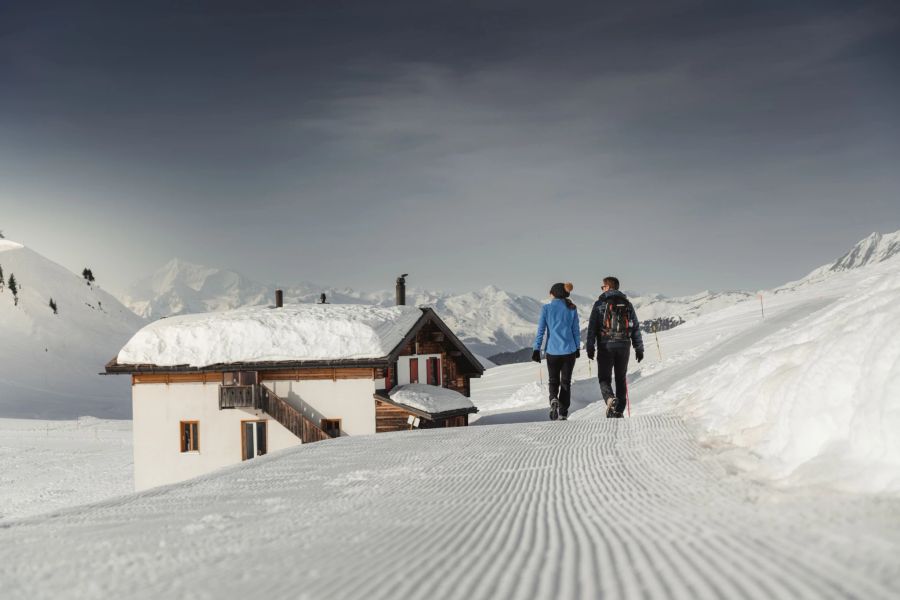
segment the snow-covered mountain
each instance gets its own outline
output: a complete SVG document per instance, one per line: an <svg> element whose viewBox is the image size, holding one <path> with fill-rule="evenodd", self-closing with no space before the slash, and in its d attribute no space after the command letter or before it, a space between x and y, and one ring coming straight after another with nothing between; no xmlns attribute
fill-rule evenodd
<svg viewBox="0 0 900 600"><path fill-rule="evenodd" d="M144 322L109 293L28 248L9 240L0 239L0 262L5 282L0 295L0 416L59 419L87 415L112 418L130 418L131 409L129 381L98 375L103 366ZM18 291L16 304L9 283L11 275L16 279ZM57 307L57 315L50 306L51 298Z"/></svg>
<svg viewBox="0 0 900 600"><path fill-rule="evenodd" d="M838 259L815 269L802 279L785 284L776 290L778 292L793 289L799 286L822 281L836 274L883 262L900 253L900 230L892 233L884 234L875 232L860 241Z"/></svg>
<svg viewBox="0 0 900 600"><path fill-rule="evenodd" d="M276 286L252 280L234 271L206 267L174 258L149 277L132 285L123 301L139 315L151 319L180 314L225 310L244 306L272 303ZM411 304L432 306L474 352L487 356L519 350L531 344L542 301L536 298L512 293L491 285L479 290L460 294L409 288L406 299ZM690 296L670 298L657 294L631 296L641 320L669 317L676 321L686 321L701 314L741 301L751 296L745 292L729 292L719 293L706 291ZM329 302L389 305L394 302L394 289L369 292L304 283L284 287L285 300L289 302L316 302L321 293L326 293ZM594 298L573 295L585 327Z"/></svg>

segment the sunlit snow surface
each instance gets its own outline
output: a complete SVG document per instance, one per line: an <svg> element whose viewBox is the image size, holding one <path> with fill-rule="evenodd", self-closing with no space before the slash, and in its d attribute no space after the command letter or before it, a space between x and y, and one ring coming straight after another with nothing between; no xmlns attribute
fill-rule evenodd
<svg viewBox="0 0 900 600"><path fill-rule="evenodd" d="M75 420L0 419L0 520L33 515L71 506L100 500L133 492L133 461L131 421L104 420L86 417Z"/></svg>
<svg viewBox="0 0 900 600"><path fill-rule="evenodd" d="M645 335L646 359L641 365L632 358L629 366L632 415L679 414L703 442L729 451L750 474L784 485L823 485L846 491L900 493L900 360L900 256L879 264L834 275L828 280L764 295L762 308L758 298L704 316L659 335L659 347L653 334ZM498 367L473 384L474 399L481 412L475 417L480 424L545 420L547 409L546 369L531 363ZM571 419L602 418L606 408L598 400L595 365L582 356L576 368ZM734 448L748 451L744 454L733 454Z"/></svg>
<svg viewBox="0 0 900 600"><path fill-rule="evenodd" d="M146 326L132 337L118 355L118 364L152 364L162 366L188 365L199 367L223 363L267 361L353 359L386 357L394 349L422 316L422 310L409 306L384 307L361 305L293 304L277 308L263 306L249 307L219 312L177 316L158 320Z"/></svg>
<svg viewBox="0 0 900 600"><path fill-rule="evenodd" d="M592 362L578 361L570 422L547 421L545 365L527 364L493 368L473 384L473 401L482 411L476 426L334 439L275 453L190 481L100 503L0 524L0 577L4 598L193 596L197 597L420 598L896 598L900 581L900 503L892 473L897 472L898 319L900 263L897 258L765 296L765 320L756 299L709 314L658 336L646 335L646 361L631 364L631 419L605 420Z"/></svg>
<svg viewBox="0 0 900 600"><path fill-rule="evenodd" d="M445 388L422 384L407 384L394 389L390 393L391 399L407 406L431 413L437 413L454 410L470 408L474 405L469 398L455 391Z"/></svg>

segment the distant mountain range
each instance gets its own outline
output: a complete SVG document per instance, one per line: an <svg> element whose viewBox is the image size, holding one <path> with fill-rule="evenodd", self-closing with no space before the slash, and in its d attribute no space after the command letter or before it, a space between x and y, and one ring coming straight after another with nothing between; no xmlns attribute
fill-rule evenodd
<svg viewBox="0 0 900 600"><path fill-rule="evenodd" d="M276 285L254 281L234 271L201 266L178 259L174 259L148 277L130 287L122 301L139 315L151 320L172 315L223 310L250 305L271 304L274 300ZM410 288L407 292L407 303L432 306L469 347L476 353L488 357L505 352L514 352L531 345L542 303L540 299L512 293L491 285L476 291L459 294ZM746 292L705 292L689 296L669 298L659 294L647 295L629 295L641 320L658 324L661 330L710 311L725 307L752 296ZM396 297L393 289L368 292L304 283L283 287L286 302L317 302L321 293L325 293L329 302L391 305ZM582 324L585 329L594 298L574 295L573 300L578 306Z"/></svg>
<svg viewBox="0 0 900 600"><path fill-rule="evenodd" d="M84 415L127 419L131 413L128 378L98 376L103 366L147 320L183 313L223 310L246 305L272 304L275 285L258 283L233 271L211 268L174 260L130 289L124 304L94 283L88 281L15 241L0 239L0 265L5 283L0 288L0 411L1 417L69 418ZM475 353L488 357L507 352L502 361L528 359L528 353L517 352L531 345L542 300L489 287L462 295L413 289L407 292L409 304L433 306ZM703 292L690 296L670 298L657 294L629 294L642 321L667 320L670 325L756 297L748 292ZM774 289L774 293L820 281L836 273L882 262L900 253L900 232L867 236L837 260L814 270L802 279ZM285 288L286 302L315 302L323 291L330 302L390 305L394 300L394 290L367 292L302 283ZM574 296L584 327L593 298ZM7 282L14 274L19 292L17 305ZM57 315L49 305L53 298Z"/></svg>
<svg viewBox="0 0 900 600"><path fill-rule="evenodd" d="M252 280L235 271L205 267L174 258L150 276L136 283L129 289L122 301L139 315L150 320L178 314L224 310L241 306L273 303L276 286ZM407 303L432 306L474 352L489 357L506 352L515 352L531 345L542 300L509 292L492 285L478 290L461 294L410 288L407 293ZM703 292L687 296L669 297L659 294L628 293L647 332L652 325L664 330L701 315L756 297L755 293L745 291ZM861 241L841 258L818 269L802 280L788 284L794 286L826 276L830 273L862 266L883 260L900 251L900 232L886 235L873 234ZM323 292L331 303L361 303L387 305L394 303L394 289L370 292L305 283L283 287L286 302L316 302ZM595 298L574 295L573 300L578 306L584 329Z"/></svg>

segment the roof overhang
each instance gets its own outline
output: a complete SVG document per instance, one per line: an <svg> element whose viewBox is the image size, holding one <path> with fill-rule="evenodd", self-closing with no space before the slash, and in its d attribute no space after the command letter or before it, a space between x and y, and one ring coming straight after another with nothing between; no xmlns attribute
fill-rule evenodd
<svg viewBox="0 0 900 600"><path fill-rule="evenodd" d="M352 368L383 368L389 366L388 358L291 361L241 362L216 364L199 367L188 365L162 366L150 364L127 364L121 365L117 363L117 359L113 358L105 366L105 374L120 374L190 372L256 371L269 371L291 369L335 368L347 367Z"/></svg>

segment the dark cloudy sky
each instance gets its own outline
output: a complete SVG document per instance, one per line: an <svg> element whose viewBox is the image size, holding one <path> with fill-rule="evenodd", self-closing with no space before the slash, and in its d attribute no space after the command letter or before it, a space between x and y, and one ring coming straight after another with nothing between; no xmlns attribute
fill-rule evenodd
<svg viewBox="0 0 900 600"><path fill-rule="evenodd" d="M555 280L572 279L581 293L593 294L603 274L616 273L630 289L678 294L707 289L760 289L802 276L870 232L900 230L900 10L895 2L814 1L556 2L227 2L20 2L0 1L0 230L74 270L90 264L102 283L119 290L175 256L279 283L305 280L364 288L388 287L399 272L410 272L413 285L462 291L490 284L541 296Z"/></svg>

